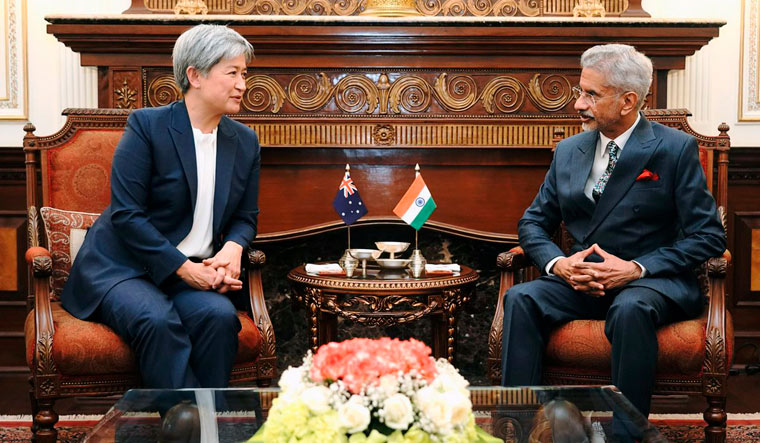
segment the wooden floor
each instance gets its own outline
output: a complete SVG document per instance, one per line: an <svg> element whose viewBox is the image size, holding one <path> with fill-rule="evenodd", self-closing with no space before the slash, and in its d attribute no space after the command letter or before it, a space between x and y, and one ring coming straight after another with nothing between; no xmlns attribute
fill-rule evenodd
<svg viewBox="0 0 760 443"><path fill-rule="evenodd" d="M742 374L732 375L729 380L728 413L753 413L760 412L760 372L753 375ZM30 414L30 409L28 397L27 377L19 375L0 376L0 415L13 414ZM702 413L707 405L703 397L671 396L669 397L657 397L653 400L652 413ZM56 410L60 415L75 414L104 414L116 400L116 398L82 398L62 400L56 403Z"/></svg>

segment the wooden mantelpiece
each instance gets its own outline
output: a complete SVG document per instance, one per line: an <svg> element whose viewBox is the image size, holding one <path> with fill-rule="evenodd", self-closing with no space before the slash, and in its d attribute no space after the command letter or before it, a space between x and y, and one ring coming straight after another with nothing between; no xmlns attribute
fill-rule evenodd
<svg viewBox="0 0 760 443"><path fill-rule="evenodd" d="M256 55L249 68L248 90L243 99L243 111L234 117L257 130L264 148L261 179L259 243L337 229L342 225L330 205L345 162L352 163L352 174L371 213L358 224L399 222L391 210L413 178L412 166L418 162L439 206L426 227L489 241L516 243L516 222L532 199L551 160L552 135L559 129L569 136L580 130L570 90L579 80L578 56L590 46L608 41L633 44L653 59L656 70L649 103L658 108L666 107L667 71L684 68L684 59L716 37L724 22L635 18L575 19L564 17L438 17L404 18L225 15L190 16L125 14L110 16L48 16L48 31L81 55L82 64L99 67L99 107L130 108L162 105L181 97L172 79L170 54L177 35L199 22L228 24L252 42ZM287 188L288 201L283 203L283 193Z"/></svg>

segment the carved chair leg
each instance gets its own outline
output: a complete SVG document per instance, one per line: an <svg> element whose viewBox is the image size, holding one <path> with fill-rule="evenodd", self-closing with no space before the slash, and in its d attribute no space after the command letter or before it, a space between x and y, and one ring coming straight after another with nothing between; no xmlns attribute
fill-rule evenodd
<svg viewBox="0 0 760 443"><path fill-rule="evenodd" d="M36 401L38 410L33 419L33 427L36 431L33 435L33 441L36 443L56 443L57 437L57 430L55 429L55 425L58 421L58 414L53 410L55 399L40 399Z"/></svg>
<svg viewBox="0 0 760 443"><path fill-rule="evenodd" d="M724 443L726 440L726 423L727 419L726 406L726 396L706 396L708 404L708 406L704 413L704 418L707 424L705 431L705 441L708 443Z"/></svg>
<svg viewBox="0 0 760 443"><path fill-rule="evenodd" d="M39 406L36 398L34 394L34 382L33 377L29 377L29 381L30 387L29 394L31 409L32 417L35 417L39 411ZM31 431L33 436L37 433L37 425L35 419L32 420Z"/></svg>

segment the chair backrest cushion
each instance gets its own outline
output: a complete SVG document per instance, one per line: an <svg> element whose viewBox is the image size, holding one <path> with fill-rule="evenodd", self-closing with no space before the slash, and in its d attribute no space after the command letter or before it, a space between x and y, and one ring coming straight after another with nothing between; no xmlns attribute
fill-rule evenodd
<svg viewBox="0 0 760 443"><path fill-rule="evenodd" d="M87 231L98 217L99 213L90 213L65 210L49 207L41 207L40 214L44 228L47 243L52 259L52 273L50 282L51 300L59 300L61 292L69 275L70 269Z"/></svg>
<svg viewBox="0 0 760 443"><path fill-rule="evenodd" d="M114 152L123 132L122 128L96 129L86 128L79 130L63 144L45 151L42 158L43 178L43 205L62 209L89 212L100 212L110 203L110 180L111 164Z"/></svg>

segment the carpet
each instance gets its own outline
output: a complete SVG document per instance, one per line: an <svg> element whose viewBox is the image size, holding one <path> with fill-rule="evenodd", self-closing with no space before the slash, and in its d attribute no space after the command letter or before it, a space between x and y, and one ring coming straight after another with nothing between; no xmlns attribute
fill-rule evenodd
<svg viewBox="0 0 760 443"><path fill-rule="evenodd" d="M699 414L654 414L649 417L651 422L656 425L662 434L668 441L682 443L700 442L704 440L704 423ZM760 443L760 413L755 414L729 414L727 429L727 443ZM98 421L99 417L91 416L62 416L57 426L60 443L78 443L82 441L87 433ZM13 443L30 442L31 432L29 428L31 421L31 416L0 416L0 442L7 443Z"/></svg>

